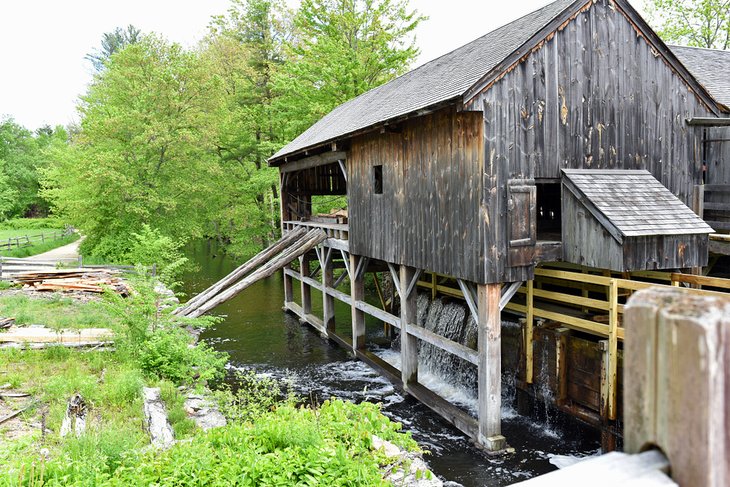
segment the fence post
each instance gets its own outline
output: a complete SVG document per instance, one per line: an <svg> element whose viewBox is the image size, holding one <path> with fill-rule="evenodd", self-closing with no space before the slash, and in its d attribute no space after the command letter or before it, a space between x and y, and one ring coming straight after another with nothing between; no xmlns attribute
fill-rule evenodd
<svg viewBox="0 0 730 487"><path fill-rule="evenodd" d="M533 335L534 313L534 280L528 280L527 283L526 311L525 334L525 352L526 362L525 367L526 383L531 384L533 381Z"/></svg>
<svg viewBox="0 0 730 487"><path fill-rule="evenodd" d="M81 268L83 267L83 256L80 254L79 253L78 260L78 267Z"/></svg>

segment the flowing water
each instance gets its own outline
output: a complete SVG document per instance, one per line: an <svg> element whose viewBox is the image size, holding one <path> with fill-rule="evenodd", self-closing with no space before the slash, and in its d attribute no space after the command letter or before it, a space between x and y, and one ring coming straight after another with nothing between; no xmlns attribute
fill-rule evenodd
<svg viewBox="0 0 730 487"><path fill-rule="evenodd" d="M492 486L507 485L554 469L549 460L555 455L586 455L595 453L599 445L596 433L575 423L548 424L519 415L512 408L515 391L512 379L506 377L503 389L503 432L510 446L517 450L514 454L490 458L472 445L469 439L419 402L403 394L363 363L353 359L347 351L324 339L309 327L300 325L296 318L282 311L284 284L280 273L266 280L259 282L231 301L217 308L216 313L226 316L224 321L203 333L202 338L216 348L230 355L229 370L253 369L258 373L290 381L294 389L304 397L318 402L333 397L359 402L364 400L381 403L384 414L401 423L423 447L432 453L425 458L433 471L442 478L468 486ZM474 413L476 408L475 371L472 365L453 358L446 353L422 348L419 381L451 401ZM419 314L423 325L461 343L475 343L476 331L472 320L466 319L463 306L437 301L429 306L427 298L419 298ZM200 268L184 276L184 293L197 293L230 272L236 264L205 242L190 249L189 256ZM338 333L349 335L349 307L337 302ZM384 343L382 325L373 319L368 325L368 342ZM372 347L380 356L397 366L400 359L398 352L386 347ZM312 290L313 312L321 314L321 294Z"/></svg>

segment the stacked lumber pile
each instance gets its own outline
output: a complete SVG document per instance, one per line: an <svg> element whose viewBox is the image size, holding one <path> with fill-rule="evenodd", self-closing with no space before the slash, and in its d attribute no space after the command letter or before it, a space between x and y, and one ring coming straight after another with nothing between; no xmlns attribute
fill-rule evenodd
<svg viewBox="0 0 730 487"><path fill-rule="evenodd" d="M0 317L0 330L10 328L15 323L15 319L13 318L4 318Z"/></svg>
<svg viewBox="0 0 730 487"><path fill-rule="evenodd" d="M123 279L117 277L117 273L106 269L71 269L67 270L49 270L45 271L20 273L12 277L14 281L23 285L23 289L30 289L38 291L102 293L105 288L110 288L124 296L129 295L129 289Z"/></svg>

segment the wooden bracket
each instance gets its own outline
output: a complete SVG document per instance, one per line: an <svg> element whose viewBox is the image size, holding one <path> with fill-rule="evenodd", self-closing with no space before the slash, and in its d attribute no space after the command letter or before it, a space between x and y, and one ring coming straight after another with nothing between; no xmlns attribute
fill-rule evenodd
<svg viewBox="0 0 730 487"><path fill-rule="evenodd" d="M476 290L471 283L468 282L461 279L457 279L458 284L461 289L470 311L476 321L478 315L477 300L477 294Z"/></svg>
<svg viewBox="0 0 730 487"><path fill-rule="evenodd" d="M349 259L349 255L344 250L340 249L340 251L342 255L344 264L348 275L352 278L352 273L350 268Z"/></svg>
<svg viewBox="0 0 730 487"><path fill-rule="evenodd" d="M388 262L387 265L389 269L395 285L395 288L399 295L400 295L401 291L401 287L399 275L397 269L395 269L394 265Z"/></svg>
<svg viewBox="0 0 730 487"><path fill-rule="evenodd" d="M345 165L343 160L342 159L338 159L338 161L339 165L346 183L347 183L348 179L348 178Z"/></svg>
<svg viewBox="0 0 730 487"><path fill-rule="evenodd" d="M517 292L522 285L523 281L517 281L504 286L502 290L499 306L501 312Z"/></svg>
<svg viewBox="0 0 730 487"><path fill-rule="evenodd" d="M364 272L364 269L368 268L367 267L367 263L369 262L369 258L367 257L359 257L357 266L354 272L354 279L358 279L363 276Z"/></svg>

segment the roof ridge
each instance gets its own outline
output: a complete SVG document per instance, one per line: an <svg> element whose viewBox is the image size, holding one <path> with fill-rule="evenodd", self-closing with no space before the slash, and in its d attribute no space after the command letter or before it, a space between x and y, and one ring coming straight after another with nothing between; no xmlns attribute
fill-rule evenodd
<svg viewBox="0 0 730 487"><path fill-rule="evenodd" d="M678 48L683 49L692 49L706 51L710 51L717 52L726 53L730 54L730 49L726 49L708 48L696 46L687 46L676 44L667 44L670 49Z"/></svg>

